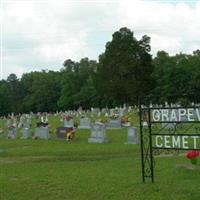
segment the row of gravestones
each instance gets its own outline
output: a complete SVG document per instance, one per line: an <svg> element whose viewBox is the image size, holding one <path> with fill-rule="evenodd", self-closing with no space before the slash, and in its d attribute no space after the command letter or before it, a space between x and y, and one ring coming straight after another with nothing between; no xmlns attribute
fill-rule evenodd
<svg viewBox="0 0 200 200"><path fill-rule="evenodd" d="M49 131L48 127L37 127L35 130L34 138L37 139L41 138L42 139L49 139ZM10 127L8 130L8 139L15 139L17 135L17 128L14 127ZM22 135L21 139L28 139L30 136L30 128L22 128Z"/></svg>
<svg viewBox="0 0 200 200"><path fill-rule="evenodd" d="M106 143L110 142L106 134L106 128L105 124L99 122L95 122L97 123L91 125L91 135L89 139L88 137L88 143ZM127 139L126 144L137 144L138 142L136 128L132 127L129 127L128 130ZM35 135L34 137L35 139L39 138L42 139L49 139L49 131L48 127L37 127L35 131ZM66 128L68 127L64 127L60 129L58 134L57 135L58 138L61 139L65 139L66 133ZM28 128L24 128L23 130L22 139L28 139L30 136L30 131ZM16 137L16 129L11 129L13 130L9 130L8 137L11 139L15 139Z"/></svg>
<svg viewBox="0 0 200 200"><path fill-rule="evenodd" d="M88 125L87 127L85 126L82 127L86 128L90 128L91 132L90 138L88 138L88 143L107 143L111 141L107 138L106 131L106 125L100 122L96 122L96 123ZM135 127L128 127L127 139L126 144L136 144L138 143L137 130ZM73 126L72 122L68 121L65 123L65 127L61 127L57 129L57 137L60 139L64 139L67 131Z"/></svg>
<svg viewBox="0 0 200 200"><path fill-rule="evenodd" d="M108 123L106 124L106 128L111 129L118 129L122 128L121 119L109 119ZM89 119L87 118L81 118L80 121L80 126L79 124L78 128L83 129L90 129L91 123ZM69 127L74 126L73 119L72 119L68 121L66 119L64 122L64 127ZM126 125L129 126L130 126L130 124Z"/></svg>
<svg viewBox="0 0 200 200"><path fill-rule="evenodd" d="M109 142L109 138L108 140L106 133L106 128L105 124L99 122L95 122L97 123L91 125L91 135L89 139L88 137L88 143L107 143ZM129 127L128 129L127 140L125 144L136 144L138 143L137 132L135 127Z"/></svg>
<svg viewBox="0 0 200 200"><path fill-rule="evenodd" d="M35 129L35 133L34 137L37 138L41 138L48 139L49 137L49 131L47 127L38 127ZM29 120L24 122L21 122L22 126L22 139L26 139L26 138L30 137L30 128L31 120L27 118ZM106 126L106 128L114 128L116 129L121 128L121 121L118 119L111 119ZM80 120L80 124L78 128L83 129L89 129L91 128L91 124L89 118L81 118ZM12 139L16 138L17 128L16 126L12 126L12 124L11 123L8 127L8 138ZM69 128L74 127L73 119L69 119L71 120L65 120L64 123L64 127L65 127Z"/></svg>

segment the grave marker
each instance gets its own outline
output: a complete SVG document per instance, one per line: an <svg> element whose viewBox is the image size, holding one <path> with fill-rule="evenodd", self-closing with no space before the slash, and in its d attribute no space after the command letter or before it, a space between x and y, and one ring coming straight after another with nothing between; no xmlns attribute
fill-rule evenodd
<svg viewBox="0 0 200 200"><path fill-rule="evenodd" d="M128 129L127 140L125 144L137 144L138 143L137 134L137 129L134 127L129 127Z"/></svg>
<svg viewBox="0 0 200 200"><path fill-rule="evenodd" d="M96 124L91 124L91 135L89 139L88 137L88 143L108 143L109 141L106 135L106 131L105 124L98 122L94 123Z"/></svg>

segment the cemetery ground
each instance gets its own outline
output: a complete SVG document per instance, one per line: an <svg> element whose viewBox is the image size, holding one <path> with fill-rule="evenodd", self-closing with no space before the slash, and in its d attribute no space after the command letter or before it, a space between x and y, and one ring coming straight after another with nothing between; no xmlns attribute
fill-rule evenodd
<svg viewBox="0 0 200 200"><path fill-rule="evenodd" d="M185 156L176 155L172 156L161 156L155 158L155 183L148 182L142 184L140 149L140 145L125 145L127 134L126 128L118 130L107 130L107 134L111 142L107 144L88 144L87 140L90 135L90 130L78 130L74 141L68 142L61 140L56 140L53 135L50 140L35 140L31 139L23 140L19 137L15 140L9 140L5 138L0 138L0 200L47 200L62 200L66 199L73 200L88 200L99 199L104 200L108 199L127 200L158 200L196 200L200 199L200 170L191 170L177 167L178 164L185 164L189 163ZM56 127L56 122L51 121Z"/></svg>

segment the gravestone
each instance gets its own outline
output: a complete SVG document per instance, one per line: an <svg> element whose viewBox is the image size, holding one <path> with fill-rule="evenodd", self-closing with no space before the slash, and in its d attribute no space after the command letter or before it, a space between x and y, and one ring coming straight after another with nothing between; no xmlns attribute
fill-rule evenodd
<svg viewBox="0 0 200 200"><path fill-rule="evenodd" d="M56 135L57 133L57 138L60 139L66 139L67 135L67 133L73 129L73 127L59 127L58 129L57 127L57 131Z"/></svg>
<svg viewBox="0 0 200 200"><path fill-rule="evenodd" d="M64 127L74 127L74 124L73 119L69 119L71 120L64 120Z"/></svg>
<svg viewBox="0 0 200 200"><path fill-rule="evenodd" d="M37 127L35 130L35 137L34 135L35 139L49 139L49 132L48 127Z"/></svg>
<svg viewBox="0 0 200 200"><path fill-rule="evenodd" d="M137 136L137 129L134 127L130 127L128 128L127 141L126 140L125 144L137 144L138 143Z"/></svg>
<svg viewBox="0 0 200 200"><path fill-rule="evenodd" d="M89 139L88 137L88 143L108 143L109 141L106 135L106 129L104 124L99 122L94 123L96 124L91 124L91 135Z"/></svg>
<svg viewBox="0 0 200 200"><path fill-rule="evenodd" d="M115 114L114 109L110 109L110 116L113 116Z"/></svg>
<svg viewBox="0 0 200 200"><path fill-rule="evenodd" d="M100 112L100 108L94 108L93 111L96 115L97 114Z"/></svg>
<svg viewBox="0 0 200 200"><path fill-rule="evenodd" d="M128 108L128 112L131 112L132 111L132 107L130 105Z"/></svg>
<svg viewBox="0 0 200 200"><path fill-rule="evenodd" d="M17 125L17 121L13 115L12 113L12 117L9 116L6 122L6 125L8 129L8 137L7 135L8 139L15 139L16 138L17 128L16 129Z"/></svg>
<svg viewBox="0 0 200 200"><path fill-rule="evenodd" d="M122 108L121 107L119 111L119 115L121 118L124 114L124 109Z"/></svg>
<svg viewBox="0 0 200 200"><path fill-rule="evenodd" d="M81 129L90 129L90 123L91 123L89 118L80 118L80 124L78 128Z"/></svg>
<svg viewBox="0 0 200 200"><path fill-rule="evenodd" d="M104 116L107 117L110 115L106 112Z"/></svg>
<svg viewBox="0 0 200 200"><path fill-rule="evenodd" d="M109 113L109 109L105 108L104 107L101 111L102 115L105 115L108 111Z"/></svg>
<svg viewBox="0 0 200 200"><path fill-rule="evenodd" d="M22 131L22 135L21 139L26 139L30 137L30 132L29 128L23 128Z"/></svg>
<svg viewBox="0 0 200 200"><path fill-rule="evenodd" d="M20 121L22 128L22 135L21 139L26 139L30 137L30 131L31 121L31 117L28 115L27 115L23 117L21 121L20 119Z"/></svg>
<svg viewBox="0 0 200 200"><path fill-rule="evenodd" d="M15 127L9 127L8 132L8 139L15 139L16 138L16 134L17 130Z"/></svg>
<svg viewBox="0 0 200 200"><path fill-rule="evenodd" d="M109 119L108 123L107 124L107 128L110 129L120 129L121 127L121 119L117 118L119 119Z"/></svg>

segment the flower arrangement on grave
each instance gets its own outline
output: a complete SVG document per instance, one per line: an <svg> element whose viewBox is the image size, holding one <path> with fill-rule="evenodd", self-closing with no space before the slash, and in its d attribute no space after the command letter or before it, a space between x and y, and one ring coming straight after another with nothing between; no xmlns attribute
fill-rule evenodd
<svg viewBox="0 0 200 200"><path fill-rule="evenodd" d="M129 120L128 116L124 116L123 118L122 116L121 123L124 124L129 122Z"/></svg>
<svg viewBox="0 0 200 200"><path fill-rule="evenodd" d="M188 152L186 156L187 156L187 157L191 162L194 166L195 165L197 164L197 160L200 154L199 151L193 150L189 152Z"/></svg>
<svg viewBox="0 0 200 200"><path fill-rule="evenodd" d="M110 119L118 119L119 115L115 113L113 113L110 117Z"/></svg>

